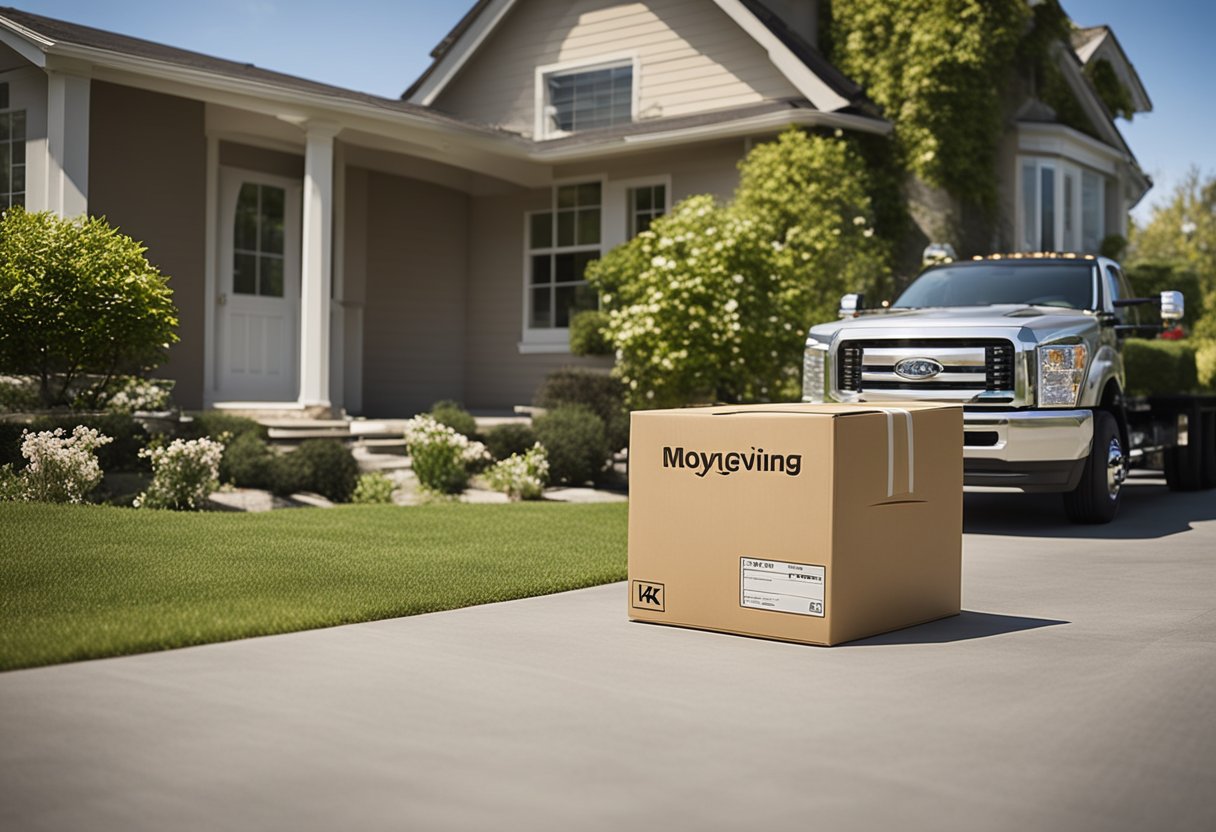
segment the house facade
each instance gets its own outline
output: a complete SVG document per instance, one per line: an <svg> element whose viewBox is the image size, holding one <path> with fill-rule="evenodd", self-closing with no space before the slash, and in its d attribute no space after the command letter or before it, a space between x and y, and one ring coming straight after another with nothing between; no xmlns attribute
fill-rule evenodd
<svg viewBox="0 0 1216 832"><path fill-rule="evenodd" d="M385 415L408 415L446 397L486 411L527 403L544 375L560 366L607 364L569 355L568 319L598 301L582 277L586 264L645 228L676 201L699 192L729 197L747 148L791 125L885 134L892 128L858 86L829 65L816 48L817 4L792 0L479 0L434 52L434 64L397 101L13 10L0 11L0 141L1 201L68 215L100 215L149 247L148 258L172 278L182 338L157 374L177 380L175 397L182 406ZM1094 111L1112 132L1096 137L1056 124L1030 106L1011 132L1002 163L1006 249L1095 248L1104 235L1125 231L1126 212L1148 186L1108 112ZM1135 75L1111 34L1109 44L1084 42L1068 55L1085 94L1084 60L1102 58Z"/></svg>

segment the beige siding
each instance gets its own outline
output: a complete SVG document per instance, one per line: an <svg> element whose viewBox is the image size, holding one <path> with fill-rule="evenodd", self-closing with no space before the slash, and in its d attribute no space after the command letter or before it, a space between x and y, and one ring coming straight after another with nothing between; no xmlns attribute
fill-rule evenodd
<svg viewBox="0 0 1216 832"><path fill-rule="evenodd" d="M709 0L653 0L631 3L608 0L536 0L518 3L435 102L439 109L531 135L534 128L535 71L538 66L632 56L638 60L638 112L640 119L681 115L797 96L795 88L775 69L764 50Z"/></svg>
<svg viewBox="0 0 1216 832"><path fill-rule="evenodd" d="M203 103L95 81L91 85L90 120L89 213L104 216L125 233L145 243L148 259L169 276L180 318L179 343L170 350L169 361L154 373L178 381L174 396L179 404L190 409L202 407L204 382L204 290L206 150Z"/></svg>
<svg viewBox="0 0 1216 832"><path fill-rule="evenodd" d="M425 410L437 399L464 399L465 338L465 279L468 250L468 197L459 192L428 183L377 173L367 174L366 288L363 351L363 413L374 416L399 416Z"/></svg>
<svg viewBox="0 0 1216 832"><path fill-rule="evenodd" d="M225 141L219 142L219 162L223 166L259 172L302 181L304 173L304 159L302 155Z"/></svg>

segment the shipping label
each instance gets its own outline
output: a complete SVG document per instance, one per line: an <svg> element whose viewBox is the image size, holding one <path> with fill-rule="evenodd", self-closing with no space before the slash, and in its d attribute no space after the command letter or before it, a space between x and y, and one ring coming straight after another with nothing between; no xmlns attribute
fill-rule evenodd
<svg viewBox="0 0 1216 832"><path fill-rule="evenodd" d="M825 615L825 566L741 557L740 596L742 607L821 617Z"/></svg>

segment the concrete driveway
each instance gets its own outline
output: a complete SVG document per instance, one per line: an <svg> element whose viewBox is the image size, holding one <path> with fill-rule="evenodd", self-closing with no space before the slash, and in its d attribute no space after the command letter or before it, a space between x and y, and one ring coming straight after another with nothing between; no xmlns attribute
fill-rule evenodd
<svg viewBox="0 0 1216 832"><path fill-rule="evenodd" d="M593 830L597 829L1066 830L1216 830L1216 494L1170 494L1155 480L1131 484L1124 518L1113 528L1065 526L1055 497L968 495L964 616L829 650L625 622L624 585L439 614L0 675L0 827L7 830L328 829Z"/></svg>

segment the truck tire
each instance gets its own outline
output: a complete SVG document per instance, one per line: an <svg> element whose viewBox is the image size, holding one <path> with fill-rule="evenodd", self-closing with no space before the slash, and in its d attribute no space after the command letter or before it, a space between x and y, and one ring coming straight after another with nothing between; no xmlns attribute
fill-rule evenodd
<svg viewBox="0 0 1216 832"><path fill-rule="evenodd" d="M1122 488L1127 472L1127 461L1118 424L1114 416L1106 411L1095 411L1093 441L1090 454L1086 461L1080 481L1074 490L1063 494L1064 509L1069 519L1074 523L1093 524L1107 524L1116 517L1121 502Z"/></svg>
<svg viewBox="0 0 1216 832"><path fill-rule="evenodd" d="M1216 409L1203 414L1203 434L1200 484L1203 489L1216 488Z"/></svg>
<svg viewBox="0 0 1216 832"><path fill-rule="evenodd" d="M1205 445L1208 441L1206 427L1200 411L1196 406L1187 412L1187 444L1166 450L1164 454L1164 471L1167 485L1171 491L1192 491L1204 488L1204 469Z"/></svg>

